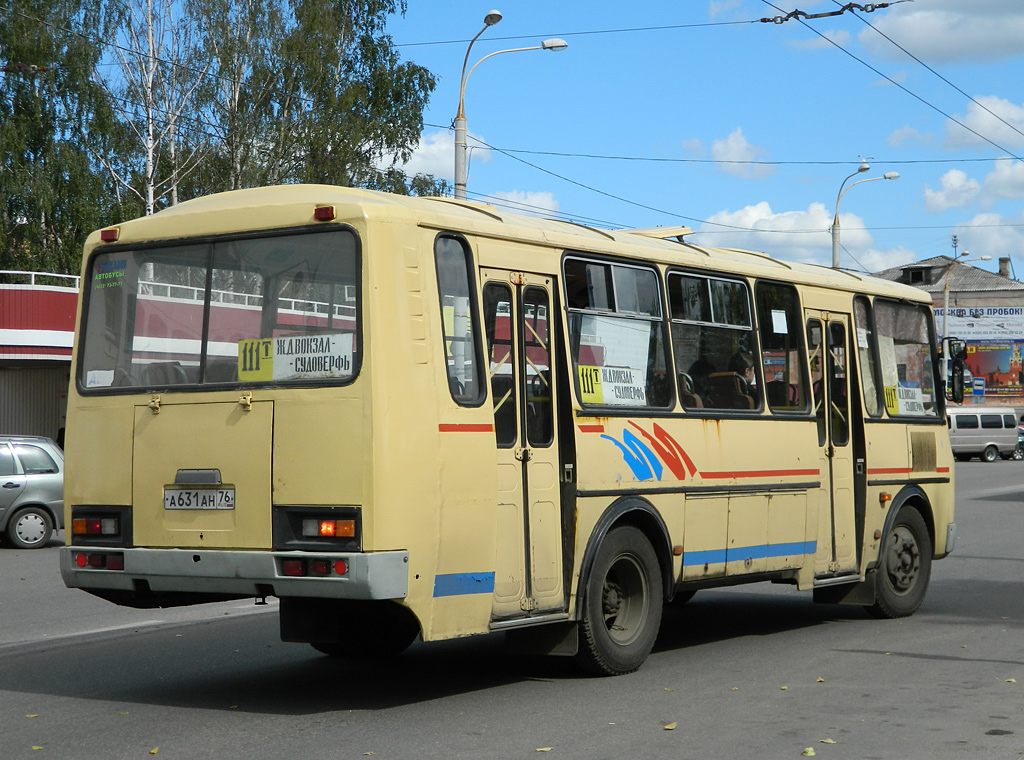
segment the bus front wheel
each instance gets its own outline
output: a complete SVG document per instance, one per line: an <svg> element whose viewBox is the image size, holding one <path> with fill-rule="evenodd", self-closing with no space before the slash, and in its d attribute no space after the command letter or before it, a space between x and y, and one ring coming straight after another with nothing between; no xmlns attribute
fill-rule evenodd
<svg viewBox="0 0 1024 760"><path fill-rule="evenodd" d="M662 577L659 562L654 550L643 532L631 525L611 530L601 543L588 579L580 628L580 646L576 660L583 669L601 675L618 675L634 671L645 661L653 646L660 626L663 604Z"/></svg>
<svg viewBox="0 0 1024 760"><path fill-rule="evenodd" d="M876 593L876 603L866 609L877 618L890 618L905 617L914 613L922 603L929 583L932 555L932 543L925 521L917 510L911 507L902 507L883 542L879 565L875 575Z"/></svg>

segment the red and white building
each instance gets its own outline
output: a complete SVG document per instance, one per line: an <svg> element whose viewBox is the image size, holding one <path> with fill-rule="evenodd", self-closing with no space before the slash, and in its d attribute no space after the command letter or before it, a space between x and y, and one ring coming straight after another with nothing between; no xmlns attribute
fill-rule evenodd
<svg viewBox="0 0 1024 760"><path fill-rule="evenodd" d="M0 270L0 434L45 435L62 441L80 280L77 276Z"/></svg>

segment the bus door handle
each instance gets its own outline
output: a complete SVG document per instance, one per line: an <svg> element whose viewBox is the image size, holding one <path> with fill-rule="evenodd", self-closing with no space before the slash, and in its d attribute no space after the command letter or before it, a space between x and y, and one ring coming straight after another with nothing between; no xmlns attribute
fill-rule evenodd
<svg viewBox="0 0 1024 760"><path fill-rule="evenodd" d="M523 462L529 462L532 457L531 450L527 448L517 448L514 453L516 459Z"/></svg>

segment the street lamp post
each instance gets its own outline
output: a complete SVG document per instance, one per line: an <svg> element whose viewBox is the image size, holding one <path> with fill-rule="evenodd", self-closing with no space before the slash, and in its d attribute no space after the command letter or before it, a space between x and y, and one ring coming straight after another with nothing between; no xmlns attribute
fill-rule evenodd
<svg viewBox="0 0 1024 760"><path fill-rule="evenodd" d="M455 137L455 198L465 200L467 179L467 122L465 114L465 90L469 77L481 62L499 54L539 50L563 50L569 46L565 41L557 38L544 40L540 45L496 51L481 58L467 71L468 61L473 44L487 28L501 21L502 15L498 10L491 10L484 18L485 25L470 42L465 55L460 83L458 110L454 121Z"/></svg>
<svg viewBox="0 0 1024 760"><path fill-rule="evenodd" d="M832 268L838 269L840 258L840 236L839 205L842 198L853 186L867 182L882 180L895 180L901 176L896 172L887 172L881 177L860 180L851 184L844 190L845 183L853 177L870 170L870 166L863 160L855 173L845 178L840 186L835 207L835 215L831 230L832 244Z"/></svg>

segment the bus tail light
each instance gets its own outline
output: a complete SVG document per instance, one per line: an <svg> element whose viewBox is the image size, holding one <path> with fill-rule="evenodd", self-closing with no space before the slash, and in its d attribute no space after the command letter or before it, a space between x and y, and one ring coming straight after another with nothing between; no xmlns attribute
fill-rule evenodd
<svg viewBox="0 0 1024 760"><path fill-rule="evenodd" d="M335 575L342 576L346 574L348 569L346 561L341 559L332 561L326 558L300 558L288 557L279 559L280 575L288 577L304 577L311 576L326 577L331 575L332 571Z"/></svg>
<svg viewBox="0 0 1024 760"><path fill-rule="evenodd" d="M355 537L355 519L304 519L302 523L302 537Z"/></svg>
<svg viewBox="0 0 1024 760"><path fill-rule="evenodd" d="M76 536L89 535L99 535L110 536L119 534L119 528L118 519L115 517L102 518L98 517L88 517L84 518L74 518L72 521L72 534Z"/></svg>
<svg viewBox="0 0 1024 760"><path fill-rule="evenodd" d="M124 555L120 553L91 552L87 553L82 552L75 555L75 562L77 566L84 569L87 568L102 569L112 571L124 571Z"/></svg>

